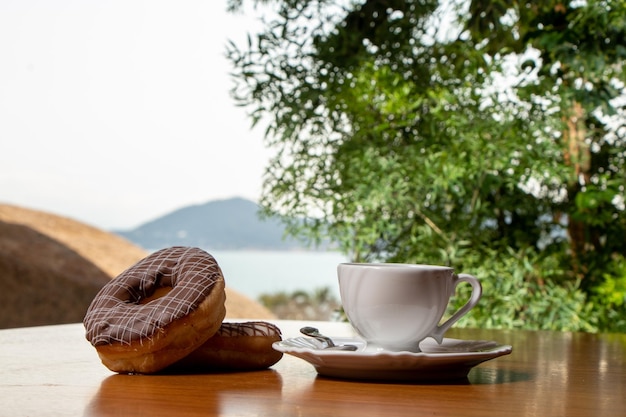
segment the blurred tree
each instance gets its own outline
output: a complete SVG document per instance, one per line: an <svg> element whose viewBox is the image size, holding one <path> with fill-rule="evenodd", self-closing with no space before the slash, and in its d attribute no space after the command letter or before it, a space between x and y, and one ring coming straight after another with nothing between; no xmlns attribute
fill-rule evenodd
<svg viewBox="0 0 626 417"><path fill-rule="evenodd" d="M267 213L282 213L291 233L316 242L329 237L356 261L386 261L444 263L463 269L507 263L499 256L519 260L520 270L529 271L523 264L532 259L534 272L522 274L530 295L553 288L545 297L562 297L562 287L587 317L580 329L618 328L610 313L623 310L626 293L626 213L624 198L626 183L626 67L626 1L404 0L249 0L257 6L265 3L272 12L262 33L250 38L245 50L232 43L227 53L235 68L233 97L251 111L252 123L267 122L266 138L278 152L266 172L262 204ZM243 1L229 0L232 10L241 9ZM535 307L521 304L517 315Z"/></svg>
<svg viewBox="0 0 626 417"><path fill-rule="evenodd" d="M259 302L272 311L278 319L317 320L330 320L334 319L339 315L340 303L334 296L329 288L320 288L310 292L299 290L290 293L284 292L280 292L272 294L261 294L259 298Z"/></svg>

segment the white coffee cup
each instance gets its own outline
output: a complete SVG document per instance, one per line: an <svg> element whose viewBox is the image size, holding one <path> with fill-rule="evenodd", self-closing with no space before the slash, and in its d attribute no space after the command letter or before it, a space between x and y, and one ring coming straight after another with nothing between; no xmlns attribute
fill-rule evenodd
<svg viewBox="0 0 626 417"><path fill-rule="evenodd" d="M347 318L358 334L364 338L369 350L384 350L420 352L419 343L428 336L434 338L438 343L442 343L445 332L464 315L477 304L482 294L482 286L476 277L466 274L455 274L452 268L442 266L411 264L373 263L343 263L338 265L338 275L341 301ZM468 282L472 287L472 293L468 302L443 323L439 325L457 285L462 282Z"/></svg>

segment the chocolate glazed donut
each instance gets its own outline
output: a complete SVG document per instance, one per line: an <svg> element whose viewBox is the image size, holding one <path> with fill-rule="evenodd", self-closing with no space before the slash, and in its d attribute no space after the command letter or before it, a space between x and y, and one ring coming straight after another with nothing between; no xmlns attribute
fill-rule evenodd
<svg viewBox="0 0 626 417"><path fill-rule="evenodd" d="M151 373L156 372L183 358L203 344L217 332L225 316L225 298L223 274L214 258L200 248L172 247L155 252L128 269L105 285L91 303L84 319L86 337L96 349L104 365L113 371L121 373Z"/></svg>
<svg viewBox="0 0 626 417"><path fill-rule="evenodd" d="M273 349L272 344L281 340L281 331L276 325L262 321L251 321L242 323L224 322L215 334L202 345L180 361L172 365L169 369L173 370L210 371L216 370L225 371L248 371L264 369L273 365L281 359L283 354Z"/></svg>

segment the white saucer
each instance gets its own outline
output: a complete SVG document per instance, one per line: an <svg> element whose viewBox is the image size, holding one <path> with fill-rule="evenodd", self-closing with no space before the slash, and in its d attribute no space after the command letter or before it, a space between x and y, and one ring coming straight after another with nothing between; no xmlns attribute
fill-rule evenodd
<svg viewBox="0 0 626 417"><path fill-rule="evenodd" d="M440 346L430 337L420 343L421 352L399 352L383 350L366 350L366 344L362 339L352 338L332 338L337 345L350 344L358 346L356 351L325 350L320 342L313 338L298 337L273 343L273 348L277 350L300 358L312 364L320 375L339 378L373 380L449 380L466 378L471 368L485 361L511 353L512 347L508 345L501 345L495 342L482 340L476 341L445 338Z"/></svg>

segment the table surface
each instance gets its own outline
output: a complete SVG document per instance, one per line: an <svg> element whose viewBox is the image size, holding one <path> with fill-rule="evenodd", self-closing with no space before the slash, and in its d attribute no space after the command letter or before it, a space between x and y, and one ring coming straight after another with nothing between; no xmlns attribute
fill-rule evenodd
<svg viewBox="0 0 626 417"><path fill-rule="evenodd" d="M84 330L81 324L0 330L0 416L154 416L165 415L188 416L202 415L263 416L393 416L397 415L484 416L626 416L626 335L519 331L452 329L446 336L469 340L492 340L513 346L513 353L483 363L472 369L466 380L443 383L403 383L341 380L319 376L312 364L287 354L270 369L256 372L214 373L191 375L116 375L101 364L95 350L84 338ZM323 322L273 321L282 329L284 338L297 336L299 327L312 324L330 336L352 336L351 328L345 323Z"/></svg>

